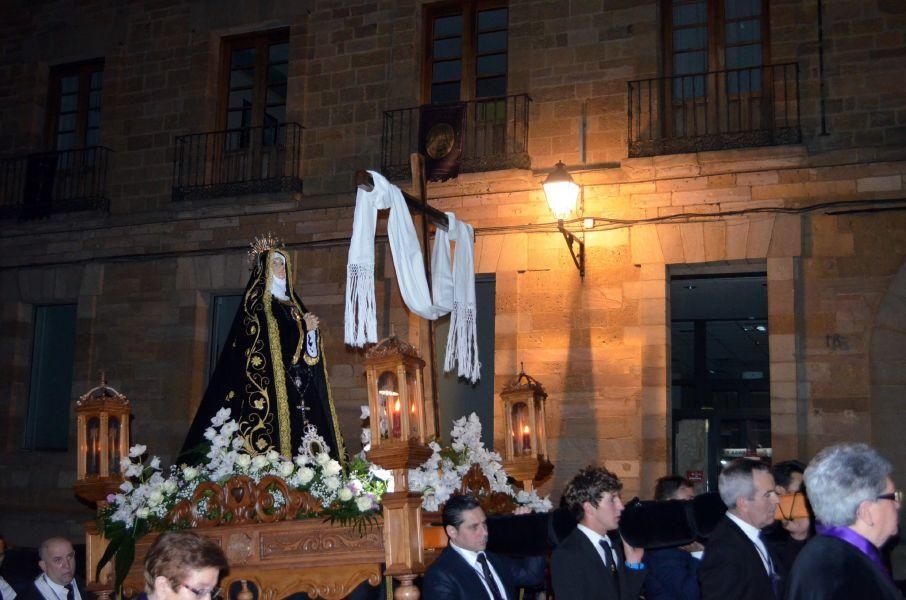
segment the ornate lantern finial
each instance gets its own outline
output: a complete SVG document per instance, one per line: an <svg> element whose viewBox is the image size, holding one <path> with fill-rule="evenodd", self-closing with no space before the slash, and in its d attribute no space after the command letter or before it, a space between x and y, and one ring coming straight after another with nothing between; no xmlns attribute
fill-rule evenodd
<svg viewBox="0 0 906 600"><path fill-rule="evenodd" d="M504 466L509 474L522 483L527 491L546 480L554 469L548 458L545 405L547 395L541 383L525 373L524 366L520 362L520 372L513 381L504 387L500 394L503 403L505 422Z"/></svg>
<svg viewBox="0 0 906 600"><path fill-rule="evenodd" d="M103 369L100 373L100 384L79 397L76 403L78 451L77 460L77 479L74 487L76 495L88 502L96 503L105 499L108 494L116 491L124 479L120 470L120 459L128 453L131 409L128 398L108 385L106 373Z"/></svg>

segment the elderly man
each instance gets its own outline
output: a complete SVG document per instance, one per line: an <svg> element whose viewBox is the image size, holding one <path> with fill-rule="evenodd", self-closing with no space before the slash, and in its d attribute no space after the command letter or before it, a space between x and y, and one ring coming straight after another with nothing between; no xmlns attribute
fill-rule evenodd
<svg viewBox="0 0 906 600"><path fill-rule="evenodd" d="M641 562L645 550L632 547L621 539L617 530L623 507L620 495L622 484L615 474L602 467L589 466L579 472L569 483L564 493L564 498L569 509L578 522L577 527L557 547L552 555L551 568L552 583L556 597L571 600L627 600L639 598L646 575L645 564Z"/></svg>
<svg viewBox="0 0 906 600"><path fill-rule="evenodd" d="M43 573L36 578L32 585L19 595L19 600L87 600L94 597L78 585L75 579L76 568L75 553L72 545L67 539L55 537L44 541L39 548L39 566Z"/></svg>
<svg viewBox="0 0 906 600"><path fill-rule="evenodd" d="M882 563L878 549L898 531L898 513L902 499L902 493L896 490L890 477L892 465L873 449L863 444L840 444L823 449L810 463L804 476L815 517L819 521L818 534L811 539L800 553L790 576L789 600L870 598L874 600L890 600L903 598Z"/></svg>
<svg viewBox="0 0 906 600"><path fill-rule="evenodd" d="M442 522L449 539L449 545L434 562L425 574L423 585L423 597L432 600L514 600L517 587L533 587L543 585L545 562L544 556L516 560L484 551L488 541L488 531L485 513L476 499L467 495L454 495L445 503L442 515Z"/></svg>
<svg viewBox="0 0 906 600"><path fill-rule="evenodd" d="M780 575L774 559L760 536L761 530L772 523L779 500L769 468L759 461L741 459L729 463L720 474L718 485L721 498L728 508L724 517L709 536L700 568L700 583L703 600L764 600L781 597Z"/></svg>

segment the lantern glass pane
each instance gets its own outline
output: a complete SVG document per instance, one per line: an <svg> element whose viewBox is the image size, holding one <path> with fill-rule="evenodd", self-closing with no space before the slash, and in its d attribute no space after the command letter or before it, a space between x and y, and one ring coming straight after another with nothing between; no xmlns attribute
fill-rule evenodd
<svg viewBox="0 0 906 600"><path fill-rule="evenodd" d="M108 421L108 466L110 474L116 474L120 472L120 420L116 417L110 417Z"/></svg>
<svg viewBox="0 0 906 600"><path fill-rule="evenodd" d="M86 474L89 476L98 476L100 468L100 421L98 417L93 417L87 420L86 431L86 448L83 449L86 453Z"/></svg>
<svg viewBox="0 0 906 600"><path fill-rule="evenodd" d="M419 391L417 388L416 375L414 371L407 371L406 376L407 388L409 399L408 403L409 417L408 415L409 425L409 439L419 439L419 423L421 407L419 401Z"/></svg>
<svg viewBox="0 0 906 600"><path fill-rule="evenodd" d="M401 403L398 380L396 374L391 371L383 371L378 379L378 391L380 406L380 429L382 438L400 438L402 433L401 426Z"/></svg>
<svg viewBox="0 0 906 600"><path fill-rule="evenodd" d="M512 405L511 416L514 457L529 456L532 454L531 440L531 428L530 417L528 407L525 402L517 402Z"/></svg>

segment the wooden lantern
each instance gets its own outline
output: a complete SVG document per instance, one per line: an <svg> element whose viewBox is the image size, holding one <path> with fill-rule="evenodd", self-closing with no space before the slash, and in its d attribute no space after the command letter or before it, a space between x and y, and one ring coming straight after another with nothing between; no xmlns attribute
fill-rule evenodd
<svg viewBox="0 0 906 600"><path fill-rule="evenodd" d="M128 399L108 385L102 374L101 384L80 397L76 403L78 451L77 466L77 479L74 486L76 495L82 499L93 504L104 500L108 494L116 492L124 479L120 469L121 458L129 454L129 431L131 411Z"/></svg>
<svg viewBox="0 0 906 600"><path fill-rule="evenodd" d="M535 379L521 371L514 381L504 387L501 393L505 418L504 466L508 474L521 483L527 492L548 478L554 469L548 459L545 405L547 395L542 385Z"/></svg>

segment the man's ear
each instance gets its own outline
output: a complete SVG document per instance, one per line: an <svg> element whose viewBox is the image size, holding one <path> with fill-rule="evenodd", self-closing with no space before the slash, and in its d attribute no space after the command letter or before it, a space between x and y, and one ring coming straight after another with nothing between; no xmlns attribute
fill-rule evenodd
<svg viewBox="0 0 906 600"><path fill-rule="evenodd" d="M583 512L583 517L589 515L587 514L593 513L596 507L592 503L588 501L584 501L582 504Z"/></svg>
<svg viewBox="0 0 906 600"><path fill-rule="evenodd" d="M46 572L46 564L44 560L42 559L41 561L40 559L38 564L42 572Z"/></svg>
<svg viewBox="0 0 906 600"><path fill-rule="evenodd" d="M457 534L457 529L452 525L447 524L444 528L447 535L450 540L454 539L456 532Z"/></svg>

